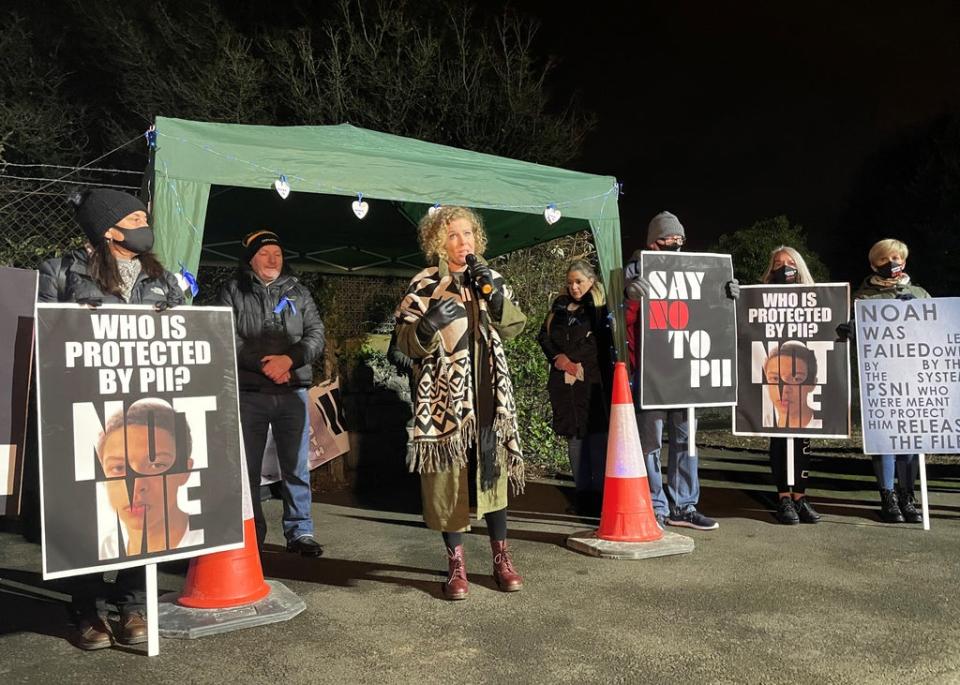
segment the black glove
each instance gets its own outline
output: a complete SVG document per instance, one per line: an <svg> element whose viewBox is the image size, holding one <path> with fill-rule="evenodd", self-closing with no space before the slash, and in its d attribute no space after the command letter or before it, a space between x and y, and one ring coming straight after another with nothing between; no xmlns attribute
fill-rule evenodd
<svg viewBox="0 0 960 685"><path fill-rule="evenodd" d="M645 279L638 275L627 282L624 290L625 298L635 301L650 297L651 284Z"/></svg>
<svg viewBox="0 0 960 685"><path fill-rule="evenodd" d="M80 298L75 301L78 304L85 305L91 308L97 308L103 305L103 301L102 298L91 297L87 298Z"/></svg>
<svg viewBox="0 0 960 685"><path fill-rule="evenodd" d="M854 320L851 319L849 322L839 324L835 329L840 342L847 342L855 340L856 333Z"/></svg>
<svg viewBox="0 0 960 685"><path fill-rule="evenodd" d="M482 297L487 300L491 317L495 321L499 321L502 319L503 307L503 295L493 284L493 275L488 265L482 263L478 261L470 269L470 276L476 292ZM484 294L484 286L489 285L488 291Z"/></svg>
<svg viewBox="0 0 960 685"><path fill-rule="evenodd" d="M497 291L493 284L493 277L492 272L488 265L478 261L471 266L469 275L477 293L485 299L489 300ZM483 291L486 287L486 292Z"/></svg>
<svg viewBox="0 0 960 685"><path fill-rule="evenodd" d="M172 308L177 305L168 301L159 301L154 304L154 310L159 313Z"/></svg>
<svg viewBox="0 0 960 685"><path fill-rule="evenodd" d="M451 298L445 298L434 302L423 316L418 324L416 331L419 342L425 347L430 343L437 332L448 325L460 315L460 308L455 300Z"/></svg>
<svg viewBox="0 0 960 685"><path fill-rule="evenodd" d="M740 285L738 280L735 278L730 281L726 283L726 288L725 288L727 297L735 300L739 298L740 292Z"/></svg>

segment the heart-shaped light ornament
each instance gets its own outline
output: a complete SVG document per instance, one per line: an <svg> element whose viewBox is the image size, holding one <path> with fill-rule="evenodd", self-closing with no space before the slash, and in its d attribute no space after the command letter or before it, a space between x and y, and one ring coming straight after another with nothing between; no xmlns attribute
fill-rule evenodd
<svg viewBox="0 0 960 685"><path fill-rule="evenodd" d="M560 211L553 203L547 206L544 212L544 216L547 223L551 225L557 222L562 216Z"/></svg>
<svg viewBox="0 0 960 685"><path fill-rule="evenodd" d="M274 183L275 189L282 199L286 199L290 193L290 186L285 175L281 175Z"/></svg>
<svg viewBox="0 0 960 685"><path fill-rule="evenodd" d="M362 193L358 193L358 199L352 202L352 210L358 219L363 219L367 214L369 210L369 206L367 202L363 201L363 197Z"/></svg>
<svg viewBox="0 0 960 685"><path fill-rule="evenodd" d="M441 207L440 203L436 203L428 209L428 215L433 216Z"/></svg>

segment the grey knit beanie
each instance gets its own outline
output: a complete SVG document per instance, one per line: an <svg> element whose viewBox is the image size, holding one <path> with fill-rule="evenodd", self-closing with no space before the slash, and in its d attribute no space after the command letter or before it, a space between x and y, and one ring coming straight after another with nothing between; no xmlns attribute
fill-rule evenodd
<svg viewBox="0 0 960 685"><path fill-rule="evenodd" d="M650 245L658 240L673 235L685 236L684 228L676 216L669 212L664 211L656 215L649 223L647 237L646 245Z"/></svg>

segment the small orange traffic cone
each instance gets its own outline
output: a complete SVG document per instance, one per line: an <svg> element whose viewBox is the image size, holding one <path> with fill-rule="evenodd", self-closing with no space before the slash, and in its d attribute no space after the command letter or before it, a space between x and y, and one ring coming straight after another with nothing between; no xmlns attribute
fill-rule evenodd
<svg viewBox="0 0 960 685"><path fill-rule="evenodd" d="M657 524L651 501L648 480L625 363L619 361L615 367L602 508L600 524L596 534L600 539L621 542L648 542L661 539L664 533Z"/></svg>
<svg viewBox="0 0 960 685"><path fill-rule="evenodd" d="M233 607L257 602L268 595L272 589L264 580L257 544L257 537L253 516L244 520L244 548L219 552L193 558L189 567L183 591L176 603L187 607L209 609Z"/></svg>
<svg viewBox="0 0 960 685"><path fill-rule="evenodd" d="M193 608L210 609L226 608L255 603L270 594L271 588L264 580L260 558L244 449L241 441L240 448L243 528L244 547L192 558L183 590L176 602L182 606Z"/></svg>

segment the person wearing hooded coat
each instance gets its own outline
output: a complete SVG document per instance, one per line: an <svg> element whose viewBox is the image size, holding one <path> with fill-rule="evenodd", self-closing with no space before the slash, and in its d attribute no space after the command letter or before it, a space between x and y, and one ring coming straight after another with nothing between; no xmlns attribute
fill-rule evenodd
<svg viewBox="0 0 960 685"><path fill-rule="evenodd" d="M312 497L307 453L300 449L306 420L307 390L313 383L312 363L321 357L325 345L324 327L310 292L293 274L285 260L279 237L271 231L259 230L249 234L242 240L243 250L236 274L221 289L218 304L233 308L235 320L240 414L251 494L259 492L263 454L269 427L273 431L281 473L283 508L283 527L287 551L310 557L322 556L323 548L315 539L311 509ZM263 549L267 527L260 498L252 497L259 549Z"/></svg>

